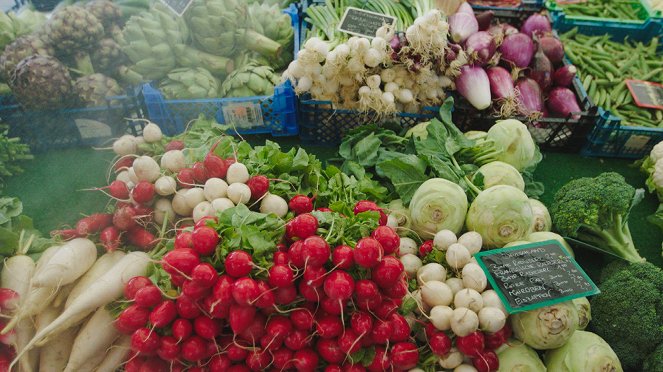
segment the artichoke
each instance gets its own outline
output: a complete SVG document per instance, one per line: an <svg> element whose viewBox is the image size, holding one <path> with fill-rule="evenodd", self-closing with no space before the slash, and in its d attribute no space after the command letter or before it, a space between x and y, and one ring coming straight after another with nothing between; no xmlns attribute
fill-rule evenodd
<svg viewBox="0 0 663 372"><path fill-rule="evenodd" d="M46 18L44 14L25 8L17 14L13 12L5 13L0 14L0 50L4 49L9 44L19 37L33 32L45 22Z"/></svg>
<svg viewBox="0 0 663 372"><path fill-rule="evenodd" d="M111 75L115 74L120 66L124 65L126 62L126 56L116 41L110 38L107 38L100 41L97 48L94 49L90 55L92 63L96 71Z"/></svg>
<svg viewBox="0 0 663 372"><path fill-rule="evenodd" d="M254 63L250 63L240 68L235 70L226 78L221 87L220 93L222 97L234 97L257 96L272 95L274 91L274 86L279 83L280 79L278 75L274 73L273 69L267 66L259 66Z"/></svg>
<svg viewBox="0 0 663 372"><path fill-rule="evenodd" d="M20 104L27 108L34 109L52 109L65 107L71 103L72 89L72 84L71 77L67 68L59 61L55 58L50 56L36 55L32 55L20 61L9 79L9 84L17 99Z"/></svg>
<svg viewBox="0 0 663 372"><path fill-rule="evenodd" d="M162 80L159 86L164 96L168 99L190 99L213 98L217 96L219 87L219 82L210 72L202 68L178 68L170 72L166 79Z"/></svg>
<svg viewBox="0 0 663 372"><path fill-rule="evenodd" d="M242 50L251 50L272 58L278 57L282 47L279 43L247 27L250 23L250 18L248 14L248 9L245 2L240 0L193 0L186 14L187 21L197 45L205 52L222 56L230 57Z"/></svg>
<svg viewBox="0 0 663 372"><path fill-rule="evenodd" d="M27 35L18 38L6 47L3 53L0 57L0 72L4 80L9 78L20 61L29 56L34 55L43 55L50 56L54 55L54 51L52 47L37 36L31 35Z"/></svg>
<svg viewBox="0 0 663 372"><path fill-rule="evenodd" d="M193 48L184 44L180 44L174 46L177 61L180 66L192 68L201 67L205 69L214 75L222 79L226 77L229 73L233 71L235 65L233 60L225 57L213 55Z"/></svg>
<svg viewBox="0 0 663 372"><path fill-rule="evenodd" d="M262 4L273 5L281 8L285 8L291 4L295 2L295 0L247 0L248 5L249 4Z"/></svg>
<svg viewBox="0 0 663 372"><path fill-rule="evenodd" d="M122 25L122 12L120 7L107 0L94 0L85 4L84 8L96 17L102 24L107 35L109 35L115 27Z"/></svg>
<svg viewBox="0 0 663 372"><path fill-rule="evenodd" d="M4 48L4 47L12 42L16 37L15 29L14 28L14 24L12 20L6 13L2 12L0 15L0 49Z"/></svg>
<svg viewBox="0 0 663 372"><path fill-rule="evenodd" d="M282 51L278 58L270 58L257 54L254 57L260 64L269 65L275 69L285 68L293 59L294 32L289 15L282 13L281 9L277 4L271 5L267 3L254 3L249 6L249 12L251 19L251 23L256 31L273 40L282 45Z"/></svg>
<svg viewBox="0 0 663 372"><path fill-rule="evenodd" d="M98 73L81 77L76 80L74 84L74 89L79 101L86 106L91 107L106 105L108 102L107 98L110 97L119 96L124 94L124 92L117 81L105 75ZM111 101L110 104L116 104L116 102Z"/></svg>
<svg viewBox="0 0 663 372"><path fill-rule="evenodd" d="M85 50L95 45L104 36L104 29L102 23L90 11L78 6L66 6L53 14L49 20L44 26L43 33L50 43L60 52L64 54L70 54L75 51Z"/></svg>

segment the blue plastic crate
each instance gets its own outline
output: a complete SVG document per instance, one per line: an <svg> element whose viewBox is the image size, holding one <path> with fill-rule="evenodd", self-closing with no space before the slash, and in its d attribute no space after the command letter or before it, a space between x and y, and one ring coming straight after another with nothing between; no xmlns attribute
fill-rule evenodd
<svg viewBox="0 0 663 372"><path fill-rule="evenodd" d="M545 0L522 0L519 6L513 7L496 6L478 5L472 4L472 8L478 11L485 11L489 10L496 11L508 10L515 11L528 10L532 10L537 11L542 9L545 4Z"/></svg>
<svg viewBox="0 0 663 372"><path fill-rule="evenodd" d="M142 133L143 122L129 119L138 117L138 103L136 97L127 94L127 96L109 97L108 105L90 108L74 108L38 111L32 110L25 110L10 97L5 97L0 106L0 120L9 125L9 136L18 137L30 147L32 152L36 153L59 149L87 146L98 146L108 143L111 139L127 133L138 135Z"/></svg>

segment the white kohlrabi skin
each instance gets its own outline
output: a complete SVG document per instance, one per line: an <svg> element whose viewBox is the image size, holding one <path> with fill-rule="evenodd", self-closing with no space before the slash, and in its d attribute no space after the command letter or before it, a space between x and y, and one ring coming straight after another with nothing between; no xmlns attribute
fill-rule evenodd
<svg viewBox="0 0 663 372"><path fill-rule="evenodd" d="M535 199L530 198L529 201L532 209L534 220L533 227L533 231L535 232L550 231L552 227L552 222L551 217L548 210L544 204L539 201Z"/></svg>
<svg viewBox="0 0 663 372"><path fill-rule="evenodd" d="M548 351L545 357L546 365L549 371L569 370L576 371L622 371L622 367L618 357L609 344L598 335L594 333L579 330L574 332L566 344L557 349ZM653 368L657 370L661 369Z"/></svg>
<svg viewBox="0 0 663 372"><path fill-rule="evenodd" d="M429 317L431 322L436 329L442 331L448 331L451 327L451 318L453 315L453 309L448 306L435 306L430 310Z"/></svg>
<svg viewBox="0 0 663 372"><path fill-rule="evenodd" d="M457 243L457 239L456 235L453 231L447 230L441 230L436 233L433 240L433 247L438 250L442 251L446 251L451 244Z"/></svg>
<svg viewBox="0 0 663 372"><path fill-rule="evenodd" d="M576 307L578 314L579 318L579 322L578 329L581 330L585 330L589 323L591 319L591 307L589 301L586 297L584 297L571 300Z"/></svg>
<svg viewBox="0 0 663 372"><path fill-rule="evenodd" d="M435 263L428 263L420 268L416 273L417 277L418 284L422 285L427 282L432 281L438 281L443 282L446 280L447 272L445 268L441 264Z"/></svg>
<svg viewBox="0 0 663 372"><path fill-rule="evenodd" d="M477 180L477 175L480 174L483 176L483 189L498 185L507 185L512 186L522 191L525 189L525 182L522 176L518 170L510 164L500 161L494 161L481 166L473 176L473 180Z"/></svg>
<svg viewBox="0 0 663 372"><path fill-rule="evenodd" d="M517 340L511 340L496 350L499 359L500 371L546 371L546 367L536 351L525 344Z"/></svg>
<svg viewBox="0 0 663 372"><path fill-rule="evenodd" d="M497 160L502 161L511 165L519 171L522 171L537 164L541 159L541 155L526 125L519 121L514 119L497 121L487 132L487 140L493 140L499 153Z"/></svg>
<svg viewBox="0 0 663 372"><path fill-rule="evenodd" d="M515 314L510 317L512 329L515 337L530 346L538 350L548 350L558 348L564 345L577 329L579 323L579 319L576 307L571 301L565 302L530 311Z"/></svg>
<svg viewBox="0 0 663 372"><path fill-rule="evenodd" d="M409 205L412 221L412 229L423 239L432 239L435 233L441 230L447 229L457 234L463 227L468 205L467 200L467 196L460 186L447 180L439 178L434 178L426 181L416 190Z"/></svg>

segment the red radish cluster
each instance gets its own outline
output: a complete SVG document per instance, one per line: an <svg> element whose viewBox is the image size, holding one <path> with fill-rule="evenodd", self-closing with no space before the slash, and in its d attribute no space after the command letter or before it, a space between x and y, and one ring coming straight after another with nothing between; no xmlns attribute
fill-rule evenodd
<svg viewBox="0 0 663 372"><path fill-rule="evenodd" d="M11 362L16 356L15 347L17 343L17 337L16 330L12 329L11 331L3 335L0 335L0 371L9 371L9 366ZM0 288L0 316L6 318L10 318L13 313L17 310L19 303L19 295L14 290L7 288ZM4 328L8 322L0 319L0 327Z"/></svg>

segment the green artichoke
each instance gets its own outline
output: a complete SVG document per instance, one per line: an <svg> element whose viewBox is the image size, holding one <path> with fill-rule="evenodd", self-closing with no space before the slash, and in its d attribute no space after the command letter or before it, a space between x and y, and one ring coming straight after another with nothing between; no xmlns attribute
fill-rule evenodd
<svg viewBox="0 0 663 372"><path fill-rule="evenodd" d="M14 26L14 23L10 17L5 13L0 14L0 49L3 49L7 45L11 43L16 38L16 34Z"/></svg>
<svg viewBox="0 0 663 372"><path fill-rule="evenodd" d="M176 18L170 11L160 4L155 4L151 11L132 17L126 24L119 41L122 50L131 62L119 69L120 74L126 82L135 84L151 80L158 80L164 77L177 66L176 59L173 47L184 43L187 38L187 29L180 17Z"/></svg>
<svg viewBox="0 0 663 372"><path fill-rule="evenodd" d="M43 34L54 47L62 54L70 54L76 51L86 50L96 44L104 36L104 29L102 23L90 11L78 6L66 6L53 14L46 24L44 25Z"/></svg>
<svg viewBox="0 0 663 372"><path fill-rule="evenodd" d="M177 61L180 66L192 68L201 67L207 70L214 75L222 79L226 77L234 68L234 61L225 57L213 55L193 48L184 44L174 46Z"/></svg>
<svg viewBox="0 0 663 372"><path fill-rule="evenodd" d="M295 2L295 0L247 0L248 5L249 4L260 4L273 5L281 8L285 8L289 6L291 4Z"/></svg>
<svg viewBox="0 0 663 372"><path fill-rule="evenodd" d="M17 14L13 12L5 13L0 14L0 50L4 49L9 44L19 37L25 35L27 35L35 31L45 22L46 18L44 14L30 9L25 8Z"/></svg>
<svg viewBox="0 0 663 372"><path fill-rule="evenodd" d="M94 0L85 4L84 8L96 17L102 24L107 35L109 35L116 26L121 26L123 22L122 17L122 12L120 7L107 0Z"/></svg>
<svg viewBox="0 0 663 372"><path fill-rule="evenodd" d="M3 79L9 79L9 78L20 61L29 56L34 55L54 55L54 49L48 44L38 37L33 35L27 35L18 38L10 44L6 46L4 51L0 57L0 71Z"/></svg>
<svg viewBox="0 0 663 372"><path fill-rule="evenodd" d="M254 3L249 6L249 12L251 19L251 23L254 27L256 31L277 42L282 45L282 51L278 58L270 58L257 54L253 58L257 60L260 64L269 65L275 69L285 68L293 59L294 32L289 15L282 13L281 9L277 4L271 5L264 3Z"/></svg>
<svg viewBox="0 0 663 372"><path fill-rule="evenodd" d="M59 61L55 58L50 56L36 55L32 55L20 61L9 79L9 84L18 102L25 107L31 109L52 109L65 107L71 104L72 93L73 93L71 77L67 68Z"/></svg>
<svg viewBox="0 0 663 372"><path fill-rule="evenodd" d="M90 75L81 77L76 80L74 84L74 90L80 103L89 107L103 106L109 103L107 99L109 97L119 96L125 94L117 81L105 75L98 73ZM111 101L110 104L118 104L115 102Z"/></svg>
<svg viewBox="0 0 663 372"><path fill-rule="evenodd" d="M193 0L186 14L187 22L197 45L205 52L227 57L231 57L239 51L248 49L273 58L278 57L282 48L280 44L248 27L251 23L246 3L240 0Z"/></svg>
<svg viewBox="0 0 663 372"><path fill-rule="evenodd" d="M222 97L234 97L257 96L272 95L274 91L274 86L278 83L280 79L278 75L274 73L273 69L268 66L260 66L254 63L250 63L232 72L223 83L221 87L220 93Z"/></svg>
<svg viewBox="0 0 663 372"><path fill-rule="evenodd" d="M113 75L117 72L119 67L126 64L127 59L119 45L116 41L110 38L106 38L101 40L96 48L92 52L90 56L95 71L104 73L109 75Z"/></svg>
<svg viewBox="0 0 663 372"><path fill-rule="evenodd" d="M202 68L180 68L172 70L168 75L167 78L161 81L159 87L163 94L168 99L190 99L213 98L217 96L219 88L219 81L208 71Z"/></svg>

